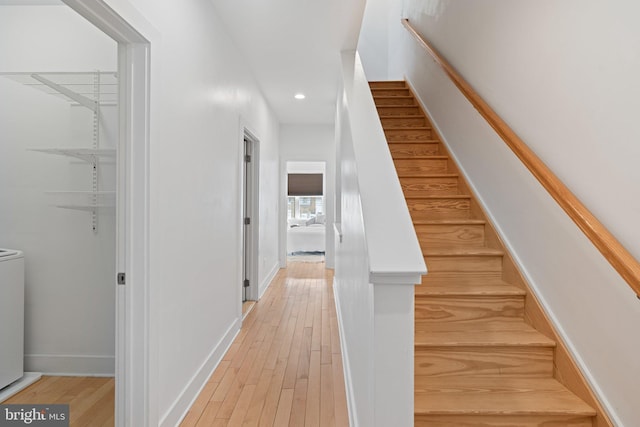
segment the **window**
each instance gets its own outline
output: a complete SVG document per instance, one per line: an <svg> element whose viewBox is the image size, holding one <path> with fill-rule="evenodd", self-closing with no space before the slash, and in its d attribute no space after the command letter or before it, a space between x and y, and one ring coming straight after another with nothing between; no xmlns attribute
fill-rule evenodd
<svg viewBox="0 0 640 427"><path fill-rule="evenodd" d="M288 173L288 203L287 201L288 220L306 220L324 214L324 199L323 195L324 177L323 173Z"/></svg>
<svg viewBox="0 0 640 427"><path fill-rule="evenodd" d="M315 216L324 214L324 196L288 196L288 219L308 219Z"/></svg>

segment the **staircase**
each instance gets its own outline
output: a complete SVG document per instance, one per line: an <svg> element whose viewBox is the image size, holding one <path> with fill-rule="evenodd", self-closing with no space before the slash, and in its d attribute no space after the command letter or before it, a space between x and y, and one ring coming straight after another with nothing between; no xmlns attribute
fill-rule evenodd
<svg viewBox="0 0 640 427"><path fill-rule="evenodd" d="M581 427L592 426L596 412L554 378L554 352L556 343L524 322L526 287L506 281L503 247L468 188L423 111L405 83L401 82L374 82L370 85L411 216L422 248L429 273L423 279L422 285L416 287L415 306L415 425L434 427L508 426Z"/></svg>

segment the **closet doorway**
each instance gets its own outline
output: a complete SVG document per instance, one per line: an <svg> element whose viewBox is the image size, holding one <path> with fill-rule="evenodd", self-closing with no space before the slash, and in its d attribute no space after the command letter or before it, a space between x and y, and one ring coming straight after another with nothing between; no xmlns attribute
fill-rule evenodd
<svg viewBox="0 0 640 427"><path fill-rule="evenodd" d="M67 6L61 3L44 5L0 5L0 55L3 59L0 68L0 126L3 136L0 152L0 201L0 246L20 250L24 257L24 337L23 373L41 374L45 377L100 377L109 391L100 395L101 407L113 401L116 358L116 215L119 113L118 106L118 44ZM60 398L70 392L60 389ZM21 375L26 380L34 375ZM56 380L55 384L71 381Z"/></svg>
<svg viewBox="0 0 640 427"><path fill-rule="evenodd" d="M259 205L259 140L245 129L243 141L242 192L242 270L242 300L243 304L247 301L254 301L258 299L257 291L258 271Z"/></svg>
<svg viewBox="0 0 640 427"><path fill-rule="evenodd" d="M7 142L2 144L0 158L8 164L1 168L3 200L0 210L1 245L25 248L26 280L25 368L53 375L64 374L115 377L115 409L110 415L116 425L150 425L154 413L148 398L151 343L149 339L148 280L148 214L149 42L102 1L66 0L62 3L54 0L0 5L1 32L0 47L2 51L0 113ZM20 31L18 36L6 35L11 31Z"/></svg>

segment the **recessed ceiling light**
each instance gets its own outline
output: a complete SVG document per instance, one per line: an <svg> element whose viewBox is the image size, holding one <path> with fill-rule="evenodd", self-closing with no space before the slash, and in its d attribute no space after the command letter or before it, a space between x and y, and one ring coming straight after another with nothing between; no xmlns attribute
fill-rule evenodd
<svg viewBox="0 0 640 427"><path fill-rule="evenodd" d="M300 100L304 99L307 97L302 93L298 93L296 94L295 94L294 98Z"/></svg>

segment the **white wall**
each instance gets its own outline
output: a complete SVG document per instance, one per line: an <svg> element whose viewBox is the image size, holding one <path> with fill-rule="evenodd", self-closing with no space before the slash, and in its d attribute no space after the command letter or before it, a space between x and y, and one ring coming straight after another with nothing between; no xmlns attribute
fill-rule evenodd
<svg viewBox="0 0 640 427"><path fill-rule="evenodd" d="M636 165L640 155L640 129L637 125L640 94L640 58L637 54L640 36L636 20L640 5L630 1L599 2L574 0L559 2L547 0L535 2L492 0L481 2L425 1L409 0L405 12L409 20L427 37L538 155L628 249L640 260L639 194L640 170ZM511 153L429 58L405 35L406 74L434 118L438 126L538 294L619 425L640 425L640 417L634 397L640 395L640 365L637 358L640 348L636 326L640 323L640 304L631 290Z"/></svg>
<svg viewBox="0 0 640 427"><path fill-rule="evenodd" d="M280 194L282 219L280 217L280 242L282 242L280 250L280 259L283 266L286 261L286 232L287 228L286 219L286 185L287 163L292 161L301 162L325 162L325 185L326 237L326 268L334 268L334 239L333 232L335 189L335 138L333 125L297 125L287 124L280 127L280 175L282 184Z"/></svg>
<svg viewBox="0 0 640 427"><path fill-rule="evenodd" d="M372 351L373 347L373 290L369 280L369 269L362 209L357 179L357 171L348 108L345 98L338 100L336 127L337 144L341 161L338 165L340 172L341 212L339 213L343 237L343 242L336 242L335 277L334 292L340 328L340 332L350 423L353 427L374 425L374 402L373 363Z"/></svg>
<svg viewBox="0 0 640 427"><path fill-rule="evenodd" d="M150 223L151 341L158 346L150 367L151 423L175 426L239 328L241 316L241 203L240 196L243 127L247 127L260 142L260 228L260 274L264 275L277 265L278 249L277 235L279 214L278 122L253 79L246 63L239 54L209 0L193 0L178 2L158 2L146 0L107 0L108 4L151 42L151 94Z"/></svg>
<svg viewBox="0 0 640 427"><path fill-rule="evenodd" d="M114 371L115 289L115 218L112 211L99 216L98 234L92 233L90 213L56 208L53 204L66 202L61 196L45 195L46 191L92 190L91 165L73 159L29 151L33 148L93 147L93 113L83 107L74 107L67 101L0 76L0 246L24 250L26 263L25 370L53 373L112 375ZM0 72L116 70L117 45L65 6L0 6ZM115 148L114 133L117 129L115 107L102 107L101 148ZM101 167L101 190L115 190L115 167L113 163Z"/></svg>
<svg viewBox="0 0 640 427"><path fill-rule="evenodd" d="M358 43L358 51L369 81L399 80L403 79L403 68L401 50L397 49L398 39L402 34L402 26L400 22L402 15L402 1L396 0L367 0Z"/></svg>

